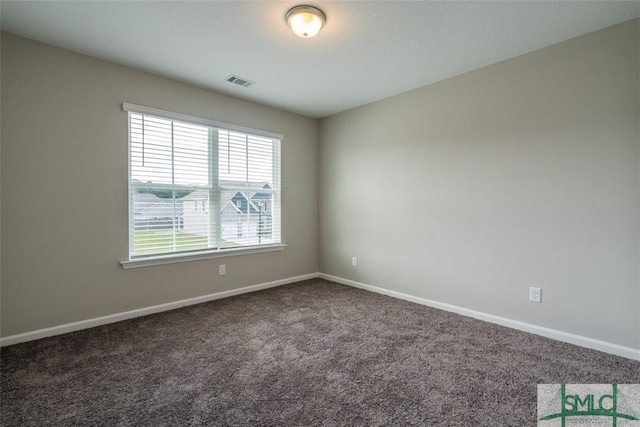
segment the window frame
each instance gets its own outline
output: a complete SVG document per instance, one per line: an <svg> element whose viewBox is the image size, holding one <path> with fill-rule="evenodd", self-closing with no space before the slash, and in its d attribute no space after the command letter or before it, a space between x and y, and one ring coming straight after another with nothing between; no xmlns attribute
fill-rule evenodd
<svg viewBox="0 0 640 427"><path fill-rule="evenodd" d="M121 266L125 269L199 260L240 255L284 250L287 245L283 243L281 234L282 224L282 209L280 209L279 221L277 225L280 236L280 243L262 244L229 248L215 248L192 252L183 252L169 253L140 257L132 257L132 248L133 242L130 235L132 216L132 204L131 153L131 138L129 120L129 113L153 116L170 120L178 121L220 129L239 132L247 134L279 140L281 145L284 138L281 134L247 127L153 108L130 103L122 102L122 110L127 113L127 159L128 165L127 192L128 204L127 233L129 242L128 247L128 259L121 262ZM281 155L279 151L280 158L278 162L279 168L273 171L274 179L279 183L279 191L273 194L276 199L271 201L281 206ZM221 184L216 183L218 192Z"/></svg>

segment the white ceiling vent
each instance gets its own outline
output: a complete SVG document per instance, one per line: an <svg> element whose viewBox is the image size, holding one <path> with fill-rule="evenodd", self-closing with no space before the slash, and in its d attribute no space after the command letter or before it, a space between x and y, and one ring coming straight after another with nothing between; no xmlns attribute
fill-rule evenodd
<svg viewBox="0 0 640 427"><path fill-rule="evenodd" d="M244 87L248 87L256 83L254 82L249 80L235 75L231 75L226 78L227 83L228 82L233 83Z"/></svg>

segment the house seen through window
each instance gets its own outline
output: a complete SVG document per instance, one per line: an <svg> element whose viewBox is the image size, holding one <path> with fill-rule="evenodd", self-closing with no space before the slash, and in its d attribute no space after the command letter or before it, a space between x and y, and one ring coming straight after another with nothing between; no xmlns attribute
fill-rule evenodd
<svg viewBox="0 0 640 427"><path fill-rule="evenodd" d="M224 249L280 244L280 139L237 130L129 111L130 189L130 258L204 251L224 251Z"/></svg>

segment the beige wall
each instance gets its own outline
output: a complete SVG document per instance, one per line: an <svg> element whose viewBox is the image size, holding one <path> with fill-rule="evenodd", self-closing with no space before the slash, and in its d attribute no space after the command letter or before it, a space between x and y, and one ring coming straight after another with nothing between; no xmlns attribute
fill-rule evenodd
<svg viewBox="0 0 640 427"><path fill-rule="evenodd" d="M319 154L317 121L2 33L1 180L1 337L317 271L426 298L640 349L640 84L640 34L636 20L321 120ZM127 169L126 114L120 110L122 101L283 133L283 239L290 245L286 251L136 269L123 271L118 262L127 257ZM543 287L543 304L527 302L528 286ZM227 264L227 276L216 275L219 263ZM350 267L351 256L359 256L359 267ZM318 206L321 234L318 240Z"/></svg>
<svg viewBox="0 0 640 427"><path fill-rule="evenodd" d="M640 349L640 214L639 53L638 20L634 20L438 83L323 119L320 123L320 268L321 272L404 293ZM543 287L543 304L528 303L528 286ZM350 267L351 256L358 256L359 267Z"/></svg>
<svg viewBox="0 0 640 427"><path fill-rule="evenodd" d="M2 38L2 165L2 244L1 335L6 336L38 329L318 271L317 258L317 121L173 81L3 33ZM289 246L285 251L143 268L124 271L118 263L128 255L127 210L127 116L120 108L124 101L284 134L282 147L283 203L283 239ZM227 264L227 276L217 276L219 263Z"/></svg>

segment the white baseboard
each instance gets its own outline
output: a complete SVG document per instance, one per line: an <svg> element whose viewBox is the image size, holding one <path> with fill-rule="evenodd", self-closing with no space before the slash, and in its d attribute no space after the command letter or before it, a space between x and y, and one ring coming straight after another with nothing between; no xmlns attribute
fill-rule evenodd
<svg viewBox="0 0 640 427"><path fill-rule="evenodd" d="M583 336L573 334L485 313L453 305L435 301L365 284L351 280L326 274L320 272L319 277L338 283L397 298L470 317L530 333L591 349L631 359L640 361L640 350Z"/></svg>
<svg viewBox="0 0 640 427"><path fill-rule="evenodd" d="M560 331L485 313L445 303L435 301L390 290L323 273L308 274L244 287L183 300L138 309L61 325L24 333L0 338L0 347L6 346L67 333L125 320L228 297L320 277L338 283L393 297L470 317L572 344L635 360L640 361L640 350L591 338Z"/></svg>
<svg viewBox="0 0 640 427"><path fill-rule="evenodd" d="M67 333L120 321L188 306L224 298L288 284L319 277L319 273L309 273L311 274L302 275L274 281L244 287L215 293L202 296L133 310L65 324L33 331L0 338L0 347L6 346Z"/></svg>

